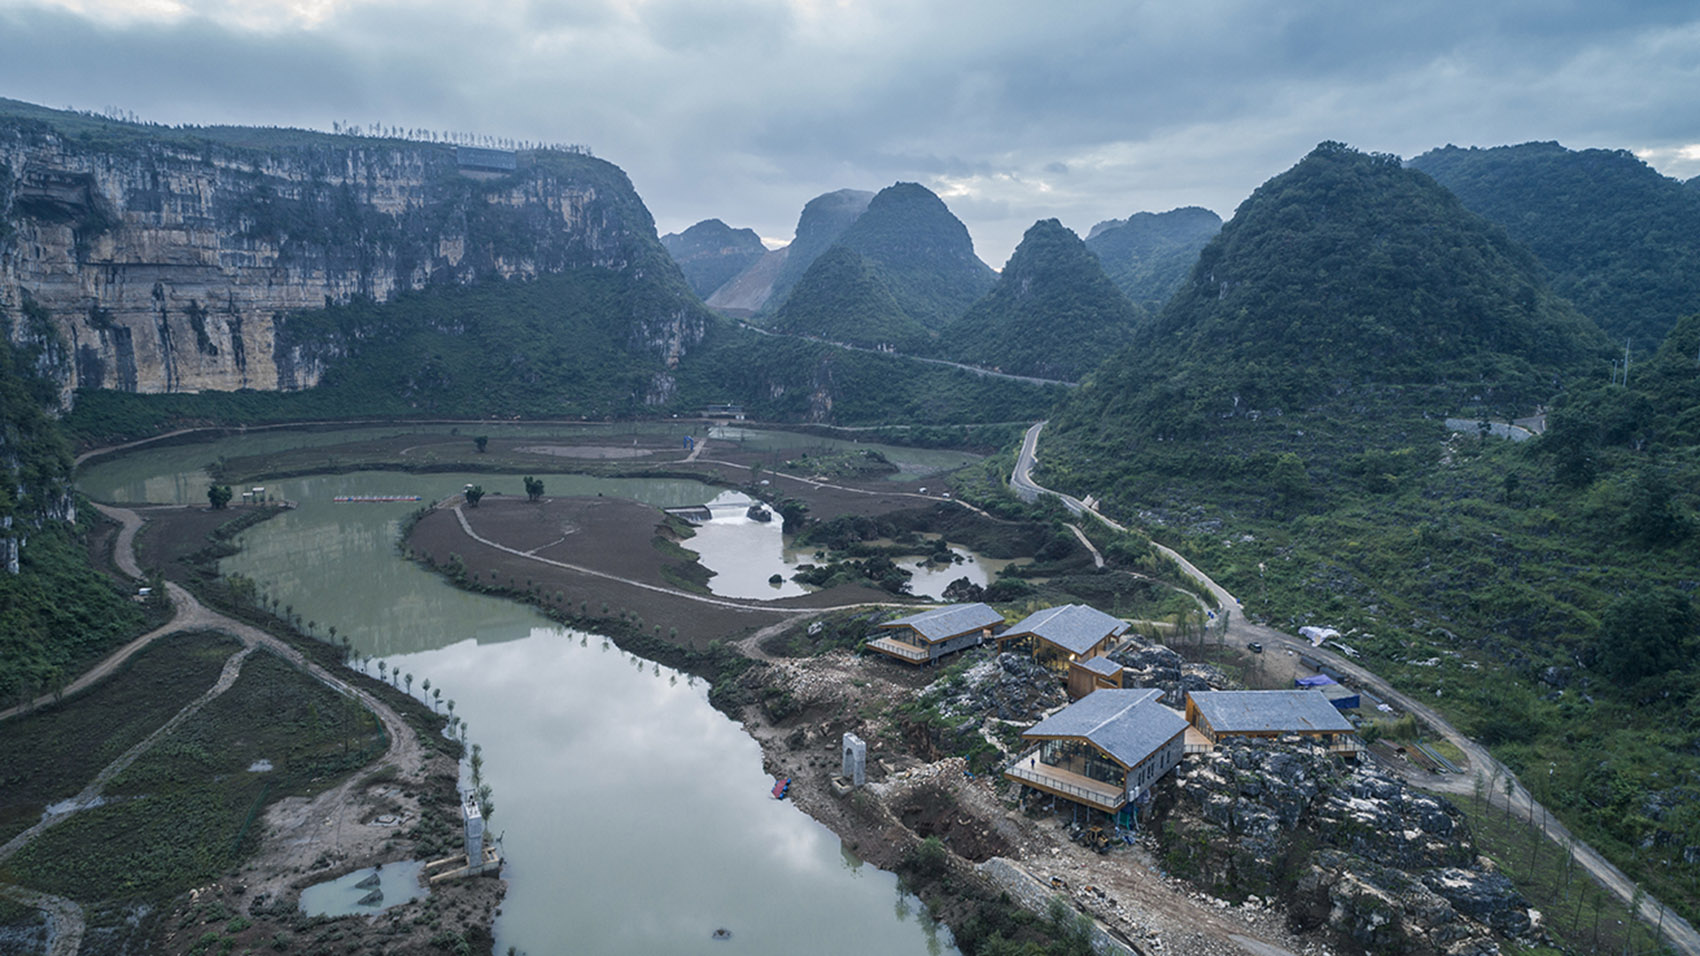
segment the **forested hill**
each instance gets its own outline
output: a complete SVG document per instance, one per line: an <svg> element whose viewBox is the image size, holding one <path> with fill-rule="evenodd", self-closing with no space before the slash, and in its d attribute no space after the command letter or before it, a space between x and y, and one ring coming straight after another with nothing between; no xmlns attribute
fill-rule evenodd
<svg viewBox="0 0 1700 956"><path fill-rule="evenodd" d="M1115 287L1086 245L1056 219L1046 219L1032 225L1002 271L993 289L940 335L940 351L954 359L1022 375L1075 381L1096 367L1105 357L1132 342L1136 324L1146 316Z"/></svg>
<svg viewBox="0 0 1700 956"><path fill-rule="evenodd" d="M932 350L930 330L906 314L871 261L845 246L835 245L818 257L768 324L772 329L787 334L808 336L868 348L887 346L904 353L925 352Z"/></svg>
<svg viewBox="0 0 1700 956"><path fill-rule="evenodd" d="M1112 359L1066 409L1062 420L1096 428L1103 418L1150 437L1198 436L1228 419L1266 418L1324 407L1360 414L1369 409L1442 416L1470 410L1523 415L1550 396L1573 374L1605 368L1605 341L1598 328L1545 288L1534 258L1425 175L1405 169L1396 157L1367 154L1326 142L1290 170L1259 187L1203 251L1188 280L1133 348Z"/></svg>
<svg viewBox="0 0 1700 956"><path fill-rule="evenodd" d="M1222 221L1213 211L1199 207L1182 207L1162 213L1139 212L1125 220L1110 220L1096 224L1086 239L1086 245L1101 261L1105 272L1129 299L1146 310L1154 312L1162 307L1186 278L1201 249L1221 229Z"/></svg>
<svg viewBox="0 0 1700 956"><path fill-rule="evenodd" d="M1694 602L1700 550L1700 315L1681 320L1653 358L1634 362L1627 385L1611 379L1605 336L1545 287L1532 256L1427 176L1388 158L1326 144L1242 203L1150 332L1104 365L1065 401L1043 434L1039 482L1081 496L1096 495L1108 516L1136 522L1205 568L1241 599L1249 616L1291 632L1306 624L1334 627L1365 664L1411 694L1420 694L1517 772L1570 828L1688 919L1700 914L1700 810L1700 754L1693 717L1700 702L1700 615ZM1530 414L1545 404L1546 433L1528 442L1503 441L1473 422Z"/></svg>
<svg viewBox="0 0 1700 956"><path fill-rule="evenodd" d="M1513 238L1528 246L1549 270L1554 291L1566 296L1621 344L1626 340L1643 355L1656 349L1678 317L1700 309L1700 191L1662 175L1625 150L1569 150L1554 141L1484 149L1447 146L1414 158L1409 165L1430 175L1457 195L1468 208L1503 226Z"/></svg>
<svg viewBox="0 0 1700 956"><path fill-rule="evenodd" d="M818 257L834 244L867 209L874 196L872 192L850 189L843 189L818 196L806 203L799 215L798 223L784 261L772 283L771 288L763 297L767 309L771 311L783 304L790 292Z"/></svg>
<svg viewBox="0 0 1700 956"><path fill-rule="evenodd" d="M769 307L778 302L769 324L777 330L870 347L888 345L906 352L931 352L937 329L960 316L994 284L995 273L975 256L967 229L930 190L913 183L898 183L876 194L828 248L815 257L783 299L769 299ZM822 235L852 207L856 194L840 192L813 200L799 223L797 246L803 242L805 223L816 222L811 235ZM829 199L837 218L809 210ZM786 258L785 269L790 270L795 259Z"/></svg>
<svg viewBox="0 0 1700 956"><path fill-rule="evenodd" d="M958 317L993 286L996 274L975 255L969 232L934 193L919 184L899 182L878 192L865 211L838 239L838 243L862 255L875 266L905 313L931 330Z"/></svg>
<svg viewBox="0 0 1700 956"><path fill-rule="evenodd" d="M762 258L767 252L758 235L751 229L734 229L718 219L710 219L695 224L679 234L670 233L661 237L661 243L683 272L687 282L700 298L708 299L717 289Z"/></svg>

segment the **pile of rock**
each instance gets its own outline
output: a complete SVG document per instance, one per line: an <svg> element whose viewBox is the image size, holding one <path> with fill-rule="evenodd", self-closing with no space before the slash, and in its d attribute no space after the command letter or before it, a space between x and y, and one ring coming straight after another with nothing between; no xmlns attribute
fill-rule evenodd
<svg viewBox="0 0 1700 956"><path fill-rule="evenodd" d="M1192 846L1193 879L1224 890L1285 897L1295 931L1324 926L1371 952L1433 953L1460 956L1498 952L1497 937L1529 944L1540 935L1526 903L1487 860L1478 859L1458 810L1444 800L1411 789L1372 763L1345 760L1294 736L1273 742L1229 741L1179 768L1169 831Z"/></svg>
<svg viewBox="0 0 1700 956"><path fill-rule="evenodd" d="M1135 640L1129 640L1108 655L1111 660L1126 668L1122 686L1162 689L1165 694L1165 702L1177 708L1184 706L1186 692L1226 689L1230 683L1220 670L1210 664L1186 662L1175 650L1160 644L1148 644Z"/></svg>
<svg viewBox="0 0 1700 956"><path fill-rule="evenodd" d="M925 691L923 699L947 718L977 718L994 717L1005 721L1034 722L1050 710L1066 702L1066 695L1055 674L1025 655L1016 653L1004 653L975 664L958 677L936 682Z"/></svg>

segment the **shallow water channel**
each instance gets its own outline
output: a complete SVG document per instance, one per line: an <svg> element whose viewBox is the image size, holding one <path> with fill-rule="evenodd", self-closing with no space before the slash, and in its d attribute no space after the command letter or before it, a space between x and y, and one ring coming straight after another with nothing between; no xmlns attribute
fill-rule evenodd
<svg viewBox="0 0 1700 956"><path fill-rule="evenodd" d="M621 651L601 636L562 629L518 605L456 590L399 557L395 547L400 522L417 503L332 503L337 495L422 495L427 501L452 494L470 480L517 495L519 478L374 472L268 481L269 492L300 503L298 508L244 533L241 553L223 567L255 578L263 592L366 653L413 677L416 695L427 678L468 724L472 741L482 745L495 804L489 830L503 838L510 889L496 926L498 952L631 954L695 953L717 945L748 953L953 953L949 938L890 875L854 859L833 834L786 802L772 800L757 743L707 703L707 684ZM79 482L91 498L119 503L205 504L205 461L255 450L241 438L143 451L88 467ZM550 495L607 493L668 507L708 502L718 490L689 481L544 476ZM709 940L720 926L735 934L727 943Z"/></svg>

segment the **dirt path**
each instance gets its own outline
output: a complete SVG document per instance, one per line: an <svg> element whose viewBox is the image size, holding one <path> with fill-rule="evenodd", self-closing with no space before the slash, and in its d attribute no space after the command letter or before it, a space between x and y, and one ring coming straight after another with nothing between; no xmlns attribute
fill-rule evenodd
<svg viewBox="0 0 1700 956"><path fill-rule="evenodd" d="M180 631L211 630L235 636L244 646L228 658L217 680L209 689L104 768L59 812L46 814L41 821L0 846L0 865L41 834L81 810L95 805L105 786L180 724L231 687L240 675L242 665L253 651L261 648L276 654L339 693L357 699L380 719L390 745L377 766L393 767L402 780L416 780L425 753L412 727L383 701L334 675L273 635L209 609L178 584L166 582L175 609L170 623L138 637L78 677L66 690L71 693L97 682L159 636ZM84 928L81 909L73 902L20 887L0 886L0 894L46 911L50 920L49 952L55 956L70 956L78 951ZM113 558L124 573L140 576L133 548L136 533L144 519L132 510L97 504L100 511L123 525ZM358 775L311 801L295 801L314 816L341 822L364 775ZM14 708L0 714L0 720L21 711ZM283 877L267 887L275 892ZM51 694L31 706L54 699Z"/></svg>
<svg viewBox="0 0 1700 956"><path fill-rule="evenodd" d="M531 552L510 547L479 535L471 526L461 506L457 503L452 510L464 534L481 545L534 562L676 598L714 606L733 609L762 611L786 616L787 622L799 616L814 615L830 612L872 607L914 608L918 605L889 602L865 602L842 605L809 608L777 607L753 601L742 601L699 594L645 582L580 565L539 556Z"/></svg>
<svg viewBox="0 0 1700 956"><path fill-rule="evenodd" d="M76 903L68 899L15 886L0 884L0 896L46 913L48 937L46 956L74 956L78 953L86 925L82 908Z"/></svg>
<svg viewBox="0 0 1700 956"><path fill-rule="evenodd" d="M1105 567L1105 561L1102 555L1089 539L1081 528L1075 524L1069 524L1068 527L1077 539L1091 554L1095 568L1101 569Z"/></svg>
<svg viewBox="0 0 1700 956"><path fill-rule="evenodd" d="M1177 552L1152 541L1152 547L1164 554L1214 595L1227 619L1227 629L1236 641L1258 641L1322 661L1422 719L1465 754L1473 775L1435 775L1409 767L1394 768L1416 786L1456 795L1474 795L1478 786L1484 787L1490 806L1502 806L1530 821L1538 812L1546 822L1544 832L1555 844L1567 851L1627 906L1634 906L1649 926L1661 928L1666 941L1679 952L1700 956L1700 933L1668 907L1641 890L1624 873L1585 842L1580 841L1536 801L1515 775L1480 745L1460 732L1435 709L1400 692L1378 675L1336 653L1311 646L1309 642L1267 626L1250 623L1239 600ZM1031 469L1037 458L1038 437L1045 421L1028 429L1009 484L1021 495L1054 495L1075 513L1089 513L1111 527L1125 532L1126 528L1099 513L1090 503L1040 486L1031 480ZM1503 788L1507 779L1511 785L1509 794Z"/></svg>

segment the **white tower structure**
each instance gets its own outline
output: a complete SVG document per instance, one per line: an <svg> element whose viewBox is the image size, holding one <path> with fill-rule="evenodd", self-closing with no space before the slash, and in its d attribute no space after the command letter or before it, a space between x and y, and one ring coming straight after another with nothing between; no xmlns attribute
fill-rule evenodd
<svg viewBox="0 0 1700 956"><path fill-rule="evenodd" d="M844 733L842 744L842 776L850 781L857 788L866 784L866 743L854 733Z"/></svg>

